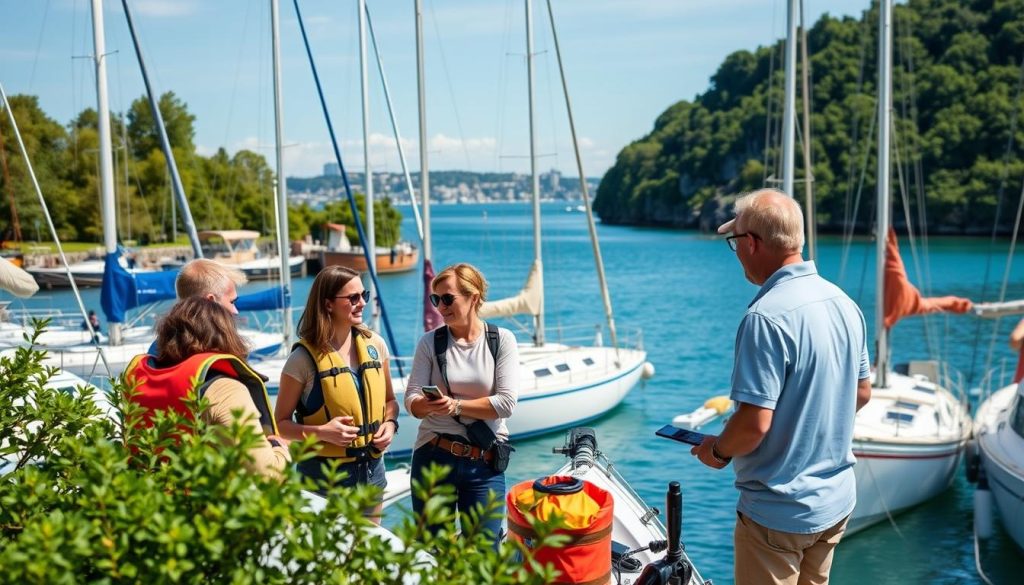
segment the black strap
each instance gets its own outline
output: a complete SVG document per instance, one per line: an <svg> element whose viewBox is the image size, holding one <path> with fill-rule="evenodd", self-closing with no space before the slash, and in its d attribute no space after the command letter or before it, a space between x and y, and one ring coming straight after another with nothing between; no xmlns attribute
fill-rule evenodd
<svg viewBox="0 0 1024 585"><path fill-rule="evenodd" d="M447 375L447 364L446 353L448 346L449 329L447 325L443 325L434 331L434 351L440 374L449 395L452 394ZM498 354L500 343L498 326L485 322L485 332L487 345L494 361L495 378L492 384L491 394L496 393L496 380L498 364ZM468 429L468 425L462 423L460 416L452 416L457 422Z"/></svg>
<svg viewBox="0 0 1024 585"><path fill-rule="evenodd" d="M564 479L560 481L549 484L543 484L544 478L536 480L533 485L533 491L541 493L559 495L567 495L581 492L584 486L583 481L578 478L573 477Z"/></svg>
<svg viewBox="0 0 1024 585"><path fill-rule="evenodd" d="M434 331L434 352L441 376L450 396L451 390L447 375L447 364L446 355L449 334L447 325L443 325ZM500 336L498 327L490 323L485 323L486 329L486 340L489 351L494 361L495 373L495 377L497 370L498 354L500 346ZM495 383L492 387L493 392Z"/></svg>

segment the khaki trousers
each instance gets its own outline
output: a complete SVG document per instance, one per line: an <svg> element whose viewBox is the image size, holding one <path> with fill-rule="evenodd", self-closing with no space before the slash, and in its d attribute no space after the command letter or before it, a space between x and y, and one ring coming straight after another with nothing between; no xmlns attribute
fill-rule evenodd
<svg viewBox="0 0 1024 585"><path fill-rule="evenodd" d="M738 512L734 536L734 573L736 585L824 585L828 584L834 551L846 528L849 518L845 518L832 527L821 532L809 534L799 534L776 531L765 527Z"/></svg>

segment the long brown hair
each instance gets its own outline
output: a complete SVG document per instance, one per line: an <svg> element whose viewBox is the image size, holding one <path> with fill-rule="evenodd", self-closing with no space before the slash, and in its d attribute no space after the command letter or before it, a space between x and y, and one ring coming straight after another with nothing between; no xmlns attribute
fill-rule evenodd
<svg viewBox="0 0 1024 585"><path fill-rule="evenodd" d="M248 356L249 346L238 333L234 317L230 311L216 302L202 297L189 297L178 301L157 325L158 363L165 365L174 365L198 353L213 352L230 354L244 360Z"/></svg>
<svg viewBox="0 0 1024 585"><path fill-rule="evenodd" d="M346 267L334 265L323 268L316 276L310 290L304 311L298 323L298 334L301 339L324 352L328 353L332 351L331 340L334 333L334 327L330 316L327 311L326 301L333 300L344 286L354 278L359 278L359 273ZM363 324L353 325L363 336L368 338L372 336L371 331Z"/></svg>

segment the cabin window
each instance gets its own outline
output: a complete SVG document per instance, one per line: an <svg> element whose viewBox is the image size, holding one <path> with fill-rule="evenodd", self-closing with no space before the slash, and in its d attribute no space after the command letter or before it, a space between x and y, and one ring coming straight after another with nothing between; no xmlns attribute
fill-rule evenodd
<svg viewBox="0 0 1024 585"><path fill-rule="evenodd" d="M538 369L534 370L534 375L538 378L547 376L552 375L551 369L546 368Z"/></svg>
<svg viewBox="0 0 1024 585"><path fill-rule="evenodd" d="M935 394L935 389L930 387L919 385L915 385L913 389L920 392L933 395Z"/></svg>
<svg viewBox="0 0 1024 585"><path fill-rule="evenodd" d="M588 357L583 360L583 363L588 366L592 366L595 363L593 359Z"/></svg>
<svg viewBox="0 0 1024 585"><path fill-rule="evenodd" d="M1024 400L1019 395L1016 400L1016 404L1010 417L1010 423L1011 427L1018 436L1024 438Z"/></svg>
<svg viewBox="0 0 1024 585"><path fill-rule="evenodd" d="M558 372L566 372L570 370L570 368L568 365L563 363L564 364L557 364L555 367Z"/></svg>
<svg viewBox="0 0 1024 585"><path fill-rule="evenodd" d="M886 415L886 420L891 422L900 423L910 423L914 420L914 415L909 413L905 413L894 411L889 411Z"/></svg>
<svg viewBox="0 0 1024 585"><path fill-rule="evenodd" d="M917 411L921 404L911 402L903 401L897 401L894 405L894 407L903 409Z"/></svg>

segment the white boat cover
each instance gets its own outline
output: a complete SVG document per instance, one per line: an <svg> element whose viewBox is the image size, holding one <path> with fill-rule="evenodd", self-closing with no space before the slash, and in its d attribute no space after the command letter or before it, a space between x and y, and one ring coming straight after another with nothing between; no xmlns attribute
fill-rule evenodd
<svg viewBox="0 0 1024 585"><path fill-rule="evenodd" d="M541 261L536 260L532 265L524 287L517 295L496 301L485 302L480 311L480 317L485 319L490 318L517 315L539 315L543 304L543 277Z"/></svg>
<svg viewBox="0 0 1024 585"><path fill-rule="evenodd" d="M5 259L0 259L0 289L11 292L17 297L26 298L31 296L39 290L39 286L31 275L27 272Z"/></svg>
<svg viewBox="0 0 1024 585"><path fill-rule="evenodd" d="M992 319L1010 315L1024 314L1024 300L1015 300L998 303L977 303L973 305L973 311L977 317Z"/></svg>

